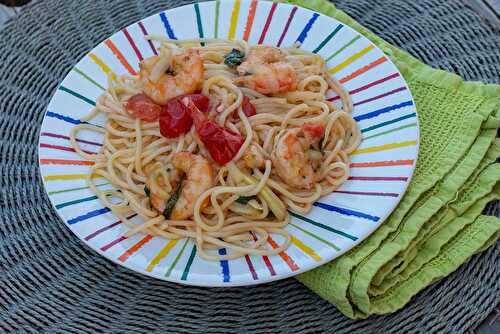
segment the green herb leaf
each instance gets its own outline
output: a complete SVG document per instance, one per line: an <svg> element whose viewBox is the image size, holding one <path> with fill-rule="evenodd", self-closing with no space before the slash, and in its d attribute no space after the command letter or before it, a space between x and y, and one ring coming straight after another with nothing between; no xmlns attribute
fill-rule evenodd
<svg viewBox="0 0 500 334"><path fill-rule="evenodd" d="M165 219L169 219L173 209L179 198L182 190L182 186L183 180L182 178L177 189L167 201L165 205L165 208L163 212L163 217L164 215Z"/></svg>
<svg viewBox="0 0 500 334"><path fill-rule="evenodd" d="M234 68L240 65L244 60L245 54L238 50L233 48L231 52L225 56L225 58L224 63L231 68Z"/></svg>
<svg viewBox="0 0 500 334"><path fill-rule="evenodd" d="M320 152L323 153L324 153L323 143L325 139L324 135L320 140L318 144Z"/></svg>
<svg viewBox="0 0 500 334"><path fill-rule="evenodd" d="M148 196L149 198L151 193L149 188L145 185L144 187L144 191L147 196Z"/></svg>
<svg viewBox="0 0 500 334"><path fill-rule="evenodd" d="M240 196L239 198L234 201L241 204L247 204L250 200L255 199L256 199L256 196Z"/></svg>

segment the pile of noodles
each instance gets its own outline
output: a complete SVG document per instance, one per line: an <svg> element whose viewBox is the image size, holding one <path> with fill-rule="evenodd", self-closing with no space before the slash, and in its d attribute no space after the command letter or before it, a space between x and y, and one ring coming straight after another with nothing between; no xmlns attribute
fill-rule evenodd
<svg viewBox="0 0 500 334"><path fill-rule="evenodd" d="M225 56L235 48L248 55L249 47L244 41L207 39L203 40L175 41L149 36L162 43L160 57L167 58L185 48L199 49L204 65L204 80L201 93L209 97L211 101L210 116L221 125L243 136L245 141L233 161L223 166L217 165L197 136L195 128L175 139L164 138L160 133L158 122L145 122L133 117L125 110L124 105L131 96L142 92L141 81L132 76L120 76L109 80L109 87L98 100L95 109L85 120L90 120L100 113L107 115L107 123L103 129L87 124L76 125L72 130L71 139L74 148L82 157L95 162L87 180L90 187L104 204L130 228L126 236L141 232L170 239L193 238L201 257L211 260L236 258L247 254L260 255L276 255L290 245L290 235L284 228L289 222L288 209L301 213L307 213L314 202L338 188L349 177L349 153L356 149L361 139L360 131L351 116L352 102L347 92L328 74L324 60L319 56L295 47L281 49L286 55L286 61L294 66L298 79L297 90L280 95L268 96L233 83L239 74L224 63ZM168 200L175 188L173 182L180 174L172 164L173 154L183 151L201 155L210 162L215 178L213 186L198 197L195 203L193 216L187 220L171 220L151 206L148 191ZM308 123L325 125L325 137L307 152L315 172L314 186L309 190L290 187L277 173L271 159L275 144L284 133ZM82 151L75 139L80 129L100 132L104 137L104 145L98 154L92 155ZM265 169L249 168L241 163L241 158L250 145L265 158ZM241 104L245 95L256 108L257 114L248 118L242 111ZM341 98L342 108L335 107L326 97L331 89ZM109 190L94 184L94 176L104 177L112 186ZM228 255L218 255L209 249L228 248ZM271 236L278 236L279 244L267 242ZM141 219L127 220L131 214L137 214ZM240 117L231 117L235 112ZM144 191L147 183L150 189Z"/></svg>

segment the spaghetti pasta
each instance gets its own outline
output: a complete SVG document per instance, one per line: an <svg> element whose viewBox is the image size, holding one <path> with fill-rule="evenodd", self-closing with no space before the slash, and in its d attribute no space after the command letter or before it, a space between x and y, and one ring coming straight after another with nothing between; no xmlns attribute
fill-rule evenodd
<svg viewBox="0 0 500 334"><path fill-rule="evenodd" d="M349 155L361 142L360 132L350 113L353 107L349 94L327 73L325 61L319 56L294 47L281 49L261 46L251 47L244 41L211 39L176 41L154 36L147 37L161 44L159 58L144 60L139 75L110 78L108 90L98 99L95 108L86 120L103 113L108 117L104 130L85 123L75 126L71 132L71 144L79 155L95 162L87 181L100 200L130 228L126 237L142 232L171 239L193 238L201 257L210 260L230 259L248 255L272 255L280 253L289 246L291 239L285 228L289 220L287 209L307 213L315 201L339 187L349 177ZM104 135L104 145L98 154L93 155L83 152L75 138L80 130L94 130ZM166 136L161 124L165 107L189 110L188 114L171 114L165 124L172 131ZM205 127L224 135L228 147L213 147ZM97 175L108 180L114 189L98 189L90 175ZM341 97L342 107L337 107L325 97L332 90ZM275 249L266 245L269 235L279 236L280 244ZM135 212L142 220L141 224L125 218ZM229 249L226 255L220 255L212 250L221 247ZM190 97L198 89L206 100ZM226 58L231 52L235 57L230 64ZM132 97L144 94L148 97L136 98L132 107ZM195 57L201 60L199 69Z"/></svg>

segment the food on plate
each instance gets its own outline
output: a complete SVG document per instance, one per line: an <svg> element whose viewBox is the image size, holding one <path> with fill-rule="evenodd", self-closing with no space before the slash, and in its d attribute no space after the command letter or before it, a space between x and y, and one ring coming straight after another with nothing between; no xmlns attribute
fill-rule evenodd
<svg viewBox="0 0 500 334"><path fill-rule="evenodd" d="M109 89L98 99L96 107L87 120L102 112L108 119L104 129L85 124L75 126L71 134L73 146L80 155L94 161L91 174L107 179L113 188L108 189L98 188L90 175L87 182L101 201L130 228L125 236L141 232L170 239L193 238L201 257L211 260L236 258L246 255L275 255L286 249L292 240L284 228L289 222L289 210L307 214L314 202L338 188L349 177L349 154L360 145L361 135L356 123L351 116L352 104L348 93L327 72L325 61L318 55L302 50L298 47L280 48L260 45L250 46L245 41L212 39L179 41L151 36L160 45L159 54L140 62L138 76L125 75L109 79ZM104 134L104 145L98 154L91 155L82 151L75 140L78 130L93 129ZM326 98L333 92L340 96L342 104L337 106ZM227 248L227 254L220 255L212 249ZM279 242L270 247L268 242L270 235ZM142 220L126 219L136 213Z"/></svg>

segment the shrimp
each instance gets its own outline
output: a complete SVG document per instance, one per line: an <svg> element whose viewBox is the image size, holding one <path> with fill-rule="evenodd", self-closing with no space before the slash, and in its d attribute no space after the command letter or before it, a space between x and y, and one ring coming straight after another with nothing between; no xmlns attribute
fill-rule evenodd
<svg viewBox="0 0 500 334"><path fill-rule="evenodd" d="M278 48L267 46L255 46L250 48L248 55L245 60L242 64L238 66L237 70L240 75L244 75L245 73L250 72L253 66L260 64L267 64L280 62L285 61L286 55L283 51Z"/></svg>
<svg viewBox="0 0 500 334"><path fill-rule="evenodd" d="M172 56L171 61L169 61L168 55L153 56L141 62L140 67L139 77L142 83L145 94L158 104L163 105L169 100L175 97L185 94L190 94L200 89L204 78L204 69L203 60L198 51L193 49L188 49L185 53Z"/></svg>
<svg viewBox="0 0 500 334"><path fill-rule="evenodd" d="M185 173L186 178L182 184L181 194L172 211L170 218L174 220L182 220L191 217L194 212L194 205L200 195L214 185L214 172L208 160L201 156L187 152L178 152L173 157L172 164L179 170ZM202 207L206 206L206 202Z"/></svg>
<svg viewBox="0 0 500 334"><path fill-rule="evenodd" d="M284 130L279 134L272 153L271 154L272 161L278 175L288 184L293 187L302 188L309 190L312 189L315 178L315 173L310 160L309 147L320 140L323 136L324 128L323 124L313 125L306 124L298 129Z"/></svg>
<svg viewBox="0 0 500 334"><path fill-rule="evenodd" d="M234 81L238 84L242 84L247 87L263 94L272 94L285 93L296 89L297 85L297 74L293 66L286 62L286 54L277 48L267 46L251 47L248 57L237 69L240 76Z"/></svg>

